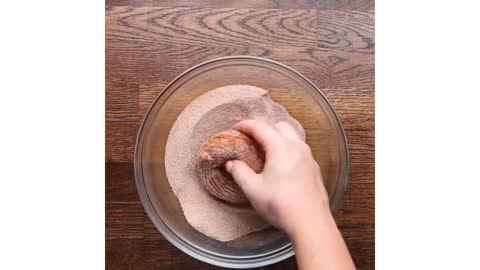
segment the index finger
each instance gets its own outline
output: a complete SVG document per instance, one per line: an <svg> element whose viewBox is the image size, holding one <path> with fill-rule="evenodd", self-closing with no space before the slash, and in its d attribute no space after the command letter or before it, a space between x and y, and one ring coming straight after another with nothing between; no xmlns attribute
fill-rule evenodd
<svg viewBox="0 0 480 270"><path fill-rule="evenodd" d="M279 143L281 136L276 130L265 122L260 120L245 120L236 124L232 128L236 130L244 133L253 137L258 143L262 145L266 152L269 152L273 147Z"/></svg>

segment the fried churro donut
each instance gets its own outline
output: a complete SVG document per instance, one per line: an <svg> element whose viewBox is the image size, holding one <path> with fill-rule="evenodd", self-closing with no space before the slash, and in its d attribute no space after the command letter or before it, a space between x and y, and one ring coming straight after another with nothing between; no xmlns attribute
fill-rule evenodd
<svg viewBox="0 0 480 270"><path fill-rule="evenodd" d="M234 204L245 203L248 201L244 194L235 182L231 175L224 168L225 163L230 160L239 160L243 161L251 167L257 174L263 170L265 159L265 153L260 145L252 138L236 130L228 130L217 134L211 137L203 144L198 153L195 166L197 174L199 178L201 186L205 189L212 195L217 198Z"/></svg>

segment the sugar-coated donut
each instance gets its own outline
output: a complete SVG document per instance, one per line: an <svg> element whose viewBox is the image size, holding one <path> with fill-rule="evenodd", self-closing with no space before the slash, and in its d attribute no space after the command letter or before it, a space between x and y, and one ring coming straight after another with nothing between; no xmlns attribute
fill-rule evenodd
<svg viewBox="0 0 480 270"><path fill-rule="evenodd" d="M207 139L200 149L197 156L195 168L201 184L203 188L207 190L210 194L219 199L232 203L245 203L248 201L244 194L232 177L225 169L225 163L230 160L239 160L243 161L251 167L257 174L263 170L265 158L265 154L261 146L252 138L236 130L230 130L218 133Z"/></svg>

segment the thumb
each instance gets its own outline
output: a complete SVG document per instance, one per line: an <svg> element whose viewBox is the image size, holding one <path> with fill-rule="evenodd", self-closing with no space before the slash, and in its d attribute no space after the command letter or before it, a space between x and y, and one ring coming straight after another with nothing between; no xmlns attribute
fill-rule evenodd
<svg viewBox="0 0 480 270"><path fill-rule="evenodd" d="M239 160L232 160L227 162L225 166L226 170L230 173L237 184L248 197L249 197L257 190L260 176L244 162Z"/></svg>

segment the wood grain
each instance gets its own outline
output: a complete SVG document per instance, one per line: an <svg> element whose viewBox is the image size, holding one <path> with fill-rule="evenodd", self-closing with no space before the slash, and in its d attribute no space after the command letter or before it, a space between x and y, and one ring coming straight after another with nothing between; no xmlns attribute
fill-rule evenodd
<svg viewBox="0 0 480 270"><path fill-rule="evenodd" d="M343 1L328 0L324 1L302 0L293 1L273 0L218 1L214 0L187 1L153 0L106 0L106 18L106 154L106 269L220 269L191 258L170 244L157 230L146 215L137 195L133 170L133 156L137 132L145 113L157 95L176 76L192 66L217 57L233 55L248 55L266 57L286 64L298 70L319 86L335 108L344 126L349 144L350 158L349 181L345 195L335 217L358 269L373 269L375 260L374 187L374 151L375 140L374 81L375 77L374 60L375 48L373 0ZM290 259L263 269L296 269L295 258Z"/></svg>
<svg viewBox="0 0 480 270"><path fill-rule="evenodd" d="M127 162L107 162L105 165L105 169L106 173L105 178L106 181L105 186L105 197L107 202L112 203L140 203L140 199L136 188L134 174L134 170L132 164Z"/></svg>
<svg viewBox="0 0 480 270"><path fill-rule="evenodd" d="M106 239L143 239L143 206L139 203L113 203L107 202L105 207L106 217L106 222L105 220L106 228Z"/></svg>
<svg viewBox="0 0 480 270"><path fill-rule="evenodd" d="M105 138L106 147L105 151L106 155L106 162L128 162L133 163L134 158L134 154L135 144L137 134L140 124L136 124L125 122L114 122L106 121L106 140Z"/></svg>
<svg viewBox="0 0 480 270"><path fill-rule="evenodd" d="M197 0L193 1L189 0L106 0L106 6L134 6L138 7L145 6L152 7L157 6L161 6L165 7L170 6L187 6L221 8L225 7L234 8L245 8L268 9L314 9L349 10L374 10L374 0L345 0L347 1L329 0L320 1L316 0Z"/></svg>
<svg viewBox="0 0 480 270"><path fill-rule="evenodd" d="M107 239L105 245L105 251L106 255L105 262L105 268L112 270L119 270L124 269L141 270L146 269L143 257L143 246L144 244L142 239L112 239L114 240Z"/></svg>
<svg viewBox="0 0 480 270"><path fill-rule="evenodd" d="M139 85L136 83L131 83L130 81L116 80L118 81L106 79L106 86L105 115L106 122L135 123L139 122L140 118L137 114L139 102L138 98L139 92Z"/></svg>

